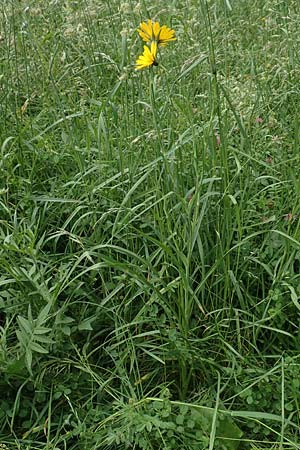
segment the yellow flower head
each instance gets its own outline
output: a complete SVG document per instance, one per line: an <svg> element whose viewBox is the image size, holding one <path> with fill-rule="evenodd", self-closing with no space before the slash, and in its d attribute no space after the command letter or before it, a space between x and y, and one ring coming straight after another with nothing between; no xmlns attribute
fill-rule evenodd
<svg viewBox="0 0 300 450"><path fill-rule="evenodd" d="M138 31L141 38L146 42L156 42L160 46L164 46L171 41L176 40L175 31L166 26L167 25L160 26L159 22L154 22L149 19L148 22L142 22Z"/></svg>
<svg viewBox="0 0 300 450"><path fill-rule="evenodd" d="M157 48L157 43L152 41L150 49L147 45L144 45L144 52L140 55L136 61L136 70L144 69L145 68L159 64L156 62Z"/></svg>

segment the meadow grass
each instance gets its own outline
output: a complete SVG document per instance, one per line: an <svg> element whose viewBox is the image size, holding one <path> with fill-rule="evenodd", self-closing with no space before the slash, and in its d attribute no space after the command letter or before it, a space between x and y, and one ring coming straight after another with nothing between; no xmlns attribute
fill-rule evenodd
<svg viewBox="0 0 300 450"><path fill-rule="evenodd" d="M299 449L300 355L299 347L300 275L299 83L300 5L298 0L180 0L151 2L79 0L4 0L0 7L0 149L0 448L28 450L92 450L101 449L172 450ZM136 28L150 17L175 29L177 40L160 50L157 67L135 72L134 63L144 47Z"/></svg>

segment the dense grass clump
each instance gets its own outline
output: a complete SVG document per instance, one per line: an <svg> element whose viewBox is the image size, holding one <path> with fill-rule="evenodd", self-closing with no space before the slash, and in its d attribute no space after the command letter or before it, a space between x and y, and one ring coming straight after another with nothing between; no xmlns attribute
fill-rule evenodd
<svg viewBox="0 0 300 450"><path fill-rule="evenodd" d="M0 383L0 445L11 450L92 450L101 449L172 450L299 449L300 359L299 341L300 273L299 85L300 7L298 0L224 0L131 2L84 0L29 0L25 2L6 0L1 4L0 51ZM158 66L135 72L134 63L144 47L136 28L150 17L175 30L177 40L160 49Z"/></svg>

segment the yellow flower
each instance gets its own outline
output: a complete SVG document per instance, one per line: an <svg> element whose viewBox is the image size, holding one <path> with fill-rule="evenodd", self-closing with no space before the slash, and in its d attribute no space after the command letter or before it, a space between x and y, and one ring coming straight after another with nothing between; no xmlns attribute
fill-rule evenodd
<svg viewBox="0 0 300 450"><path fill-rule="evenodd" d="M149 19L148 22L142 22L138 31L141 38L146 42L156 42L160 46L164 46L170 41L176 40L175 31L166 26L167 25L160 26L159 22L154 22Z"/></svg>
<svg viewBox="0 0 300 450"><path fill-rule="evenodd" d="M159 65L156 61L157 49L157 43L153 42L151 44L150 50L147 45L144 45L144 52L140 55L136 61L136 70L138 70L155 65Z"/></svg>

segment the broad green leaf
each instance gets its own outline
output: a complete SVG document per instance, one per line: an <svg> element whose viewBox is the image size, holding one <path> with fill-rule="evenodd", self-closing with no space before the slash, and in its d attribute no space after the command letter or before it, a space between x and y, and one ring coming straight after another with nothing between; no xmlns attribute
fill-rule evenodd
<svg viewBox="0 0 300 450"><path fill-rule="evenodd" d="M18 323L20 327L26 334L31 335L32 331L32 329L29 321L25 318L21 316L18 316L17 319Z"/></svg>
<svg viewBox="0 0 300 450"><path fill-rule="evenodd" d="M53 344L54 342L51 338L46 336L34 335L34 341L37 341L42 343Z"/></svg>
<svg viewBox="0 0 300 450"><path fill-rule="evenodd" d="M237 450L243 433L231 417L223 413L218 412L217 414L216 439L217 443L219 441L223 448L227 450ZM214 414L214 410L212 408L202 409L200 410L196 409L191 405L193 412L193 418L195 421L195 431L199 426L201 432L201 425L204 419L212 424Z"/></svg>
<svg viewBox="0 0 300 450"><path fill-rule="evenodd" d="M28 347L27 347L25 355L25 359L26 365L30 373L31 373L32 359L32 352L30 348Z"/></svg>
<svg viewBox="0 0 300 450"><path fill-rule="evenodd" d="M53 330L50 328L43 327L39 327L34 329L34 333L35 335L37 334L41 335L39 334L45 334L50 332L51 331Z"/></svg>
<svg viewBox="0 0 300 450"><path fill-rule="evenodd" d="M31 342L30 345L30 350L34 351L38 353L47 354L48 352L48 350L43 348L41 345L35 342Z"/></svg>
<svg viewBox="0 0 300 450"><path fill-rule="evenodd" d="M52 306L51 303L48 303L40 312L37 319L38 323L43 323L50 317L48 317Z"/></svg>
<svg viewBox="0 0 300 450"><path fill-rule="evenodd" d="M17 330L16 333L17 338L21 346L24 348L26 347L30 338L29 339L28 335L23 333L19 330Z"/></svg>
<svg viewBox="0 0 300 450"><path fill-rule="evenodd" d="M78 330L82 331L84 330L89 331L93 330L91 323L95 320L95 317L90 317L92 318L88 318L81 322L78 326Z"/></svg>

